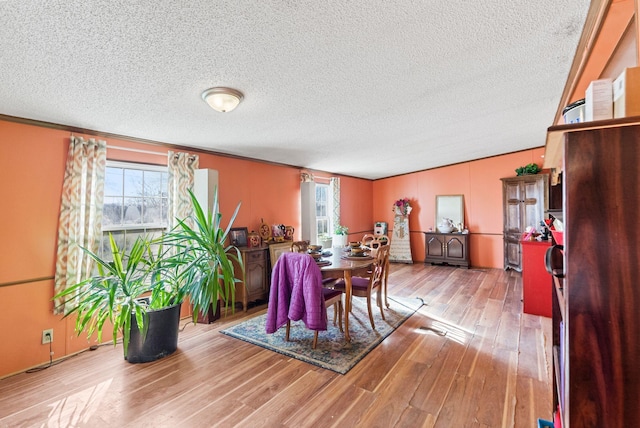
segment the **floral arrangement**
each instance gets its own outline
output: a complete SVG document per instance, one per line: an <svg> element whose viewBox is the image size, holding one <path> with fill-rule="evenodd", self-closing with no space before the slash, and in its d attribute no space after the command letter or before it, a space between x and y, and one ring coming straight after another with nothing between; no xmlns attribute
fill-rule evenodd
<svg viewBox="0 0 640 428"><path fill-rule="evenodd" d="M540 169L537 164L533 163L531 163L520 167L515 170L517 176L528 175L532 175L537 174L540 170Z"/></svg>
<svg viewBox="0 0 640 428"><path fill-rule="evenodd" d="M335 235L347 235L348 231L348 227L337 224L335 227Z"/></svg>
<svg viewBox="0 0 640 428"><path fill-rule="evenodd" d="M403 215L407 215L411 212L411 207L409 199L405 197L406 198L398 199L394 204L393 211L401 213Z"/></svg>

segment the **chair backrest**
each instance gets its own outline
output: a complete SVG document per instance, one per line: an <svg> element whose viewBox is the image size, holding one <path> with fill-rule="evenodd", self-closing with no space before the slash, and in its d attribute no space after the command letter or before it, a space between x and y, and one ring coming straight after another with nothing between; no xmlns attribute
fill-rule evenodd
<svg viewBox="0 0 640 428"><path fill-rule="evenodd" d="M314 330L326 330L326 311L323 292L322 275L319 267L310 255L286 251L282 253L276 263L272 272L269 300L267 311L266 329L267 333L272 333L285 324L288 318L294 321L302 319L308 328Z"/></svg>
<svg viewBox="0 0 640 428"><path fill-rule="evenodd" d="M377 237L374 235L369 234L365 234L362 239L361 241L364 246L370 247L371 242Z"/></svg>
<svg viewBox="0 0 640 428"><path fill-rule="evenodd" d="M363 236L362 241L363 245L370 248L370 255L374 257L376 256L378 248L382 246L387 246L389 243L389 238L385 235L373 235L367 234Z"/></svg>
<svg viewBox="0 0 640 428"><path fill-rule="evenodd" d="M372 272L370 282L370 286L372 289L380 286L384 278L386 269L388 265L389 253L390 245L382 245L376 249L376 253L374 257L375 258Z"/></svg>
<svg viewBox="0 0 640 428"><path fill-rule="evenodd" d="M308 251L308 248L310 241L306 240L304 241L295 241L291 243L291 250L292 252L305 253Z"/></svg>

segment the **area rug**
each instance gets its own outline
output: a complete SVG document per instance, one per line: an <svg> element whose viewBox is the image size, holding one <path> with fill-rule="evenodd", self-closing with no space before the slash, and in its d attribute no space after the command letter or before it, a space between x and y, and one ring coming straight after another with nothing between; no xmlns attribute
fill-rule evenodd
<svg viewBox="0 0 640 428"><path fill-rule="evenodd" d="M307 329L301 321L291 323L290 342L285 341L285 326L273 334L265 333L266 312L260 315L220 331L227 335L323 368L342 374L346 373L422 306L423 300L416 298L389 297L390 308L384 308L386 321L381 318L379 309L374 305L373 310L376 330L371 329L365 298L353 298L352 312L349 319L351 342L347 343L344 339L344 333L339 331L339 327L333 325L333 309L329 307L328 314L329 321L327 331L319 332L317 348L312 350L313 331Z"/></svg>

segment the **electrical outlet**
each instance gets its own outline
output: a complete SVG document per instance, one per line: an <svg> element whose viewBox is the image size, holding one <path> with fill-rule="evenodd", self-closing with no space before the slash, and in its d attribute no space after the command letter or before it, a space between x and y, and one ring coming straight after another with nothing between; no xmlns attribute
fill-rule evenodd
<svg viewBox="0 0 640 428"><path fill-rule="evenodd" d="M53 342L53 329L47 329L42 331L42 344L47 344Z"/></svg>

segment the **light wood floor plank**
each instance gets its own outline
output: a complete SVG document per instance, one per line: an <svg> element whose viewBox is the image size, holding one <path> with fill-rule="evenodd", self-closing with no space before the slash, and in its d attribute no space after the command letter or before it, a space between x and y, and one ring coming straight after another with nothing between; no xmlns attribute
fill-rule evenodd
<svg viewBox="0 0 640 428"><path fill-rule="evenodd" d="M242 421L237 421L240 426L250 426L258 420L266 426L283 423L284 424L302 407L303 403L309 404L314 402L312 400L318 389L323 387L332 376L325 371L321 372L317 371L309 371L284 388L282 392L274 397ZM295 396L295 400L291 399Z"/></svg>
<svg viewBox="0 0 640 428"><path fill-rule="evenodd" d="M520 273L495 269L462 269L451 267L393 263L389 280L389 294L402 297L420 297L426 304L344 376L221 334L220 329L265 311L265 306L251 307L247 313L239 310L210 325L183 323L177 353L156 362L145 364L130 364L123 360L121 346L102 346L98 350L85 352L37 373L23 373L0 380L0 427L26 426L155 427L376 427L532 427L539 417L551 419L551 319L522 313L522 282Z"/></svg>
<svg viewBox="0 0 640 428"><path fill-rule="evenodd" d="M385 378L384 387L377 390L377 399L373 404L368 412L363 416L362 423L365 426L394 426L401 416L415 392L417 387L416 380L421 379L428 368L424 364L415 362L408 360L403 360L396 370L391 373Z"/></svg>

